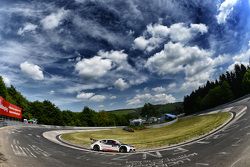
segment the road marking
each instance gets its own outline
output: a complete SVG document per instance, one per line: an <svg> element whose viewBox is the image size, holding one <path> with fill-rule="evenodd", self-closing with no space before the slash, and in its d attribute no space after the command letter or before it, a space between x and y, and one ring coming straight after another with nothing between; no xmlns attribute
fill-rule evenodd
<svg viewBox="0 0 250 167"><path fill-rule="evenodd" d="M209 164L207 163L196 163L196 165L201 166L209 166Z"/></svg>
<svg viewBox="0 0 250 167"><path fill-rule="evenodd" d="M147 152L143 153L143 158L141 159L145 159L143 160L147 159L147 155L149 155L153 157L159 158L163 157L162 156L158 150L156 153L155 151L156 154L151 153Z"/></svg>
<svg viewBox="0 0 250 167"><path fill-rule="evenodd" d="M226 152L220 152L216 154L221 155L227 155L231 153Z"/></svg>
<svg viewBox="0 0 250 167"><path fill-rule="evenodd" d="M189 151L189 150L179 147L180 148L176 148L174 151L173 155L176 155L184 153Z"/></svg>
<svg viewBox="0 0 250 167"><path fill-rule="evenodd" d="M27 134L30 136L32 136L32 134Z"/></svg>
<svg viewBox="0 0 250 167"><path fill-rule="evenodd" d="M209 144L211 142L203 141L199 141L195 143L202 144Z"/></svg>
<svg viewBox="0 0 250 167"><path fill-rule="evenodd" d="M236 138L237 141L233 144L231 145L234 147L240 146L239 145L239 144L242 140L238 138Z"/></svg>

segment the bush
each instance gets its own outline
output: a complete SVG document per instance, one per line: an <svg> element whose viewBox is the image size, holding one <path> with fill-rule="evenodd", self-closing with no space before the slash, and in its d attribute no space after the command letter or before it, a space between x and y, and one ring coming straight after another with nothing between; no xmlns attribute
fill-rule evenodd
<svg viewBox="0 0 250 167"><path fill-rule="evenodd" d="M134 129L130 127L124 127L123 130L130 132L134 132Z"/></svg>

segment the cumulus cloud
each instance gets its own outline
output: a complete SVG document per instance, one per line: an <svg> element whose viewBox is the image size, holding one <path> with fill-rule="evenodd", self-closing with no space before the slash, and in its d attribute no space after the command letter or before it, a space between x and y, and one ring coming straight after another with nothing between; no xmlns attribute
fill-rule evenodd
<svg viewBox="0 0 250 167"><path fill-rule="evenodd" d="M120 78L116 80L114 84L115 87L121 90L125 90L125 89L129 88L129 85L124 79Z"/></svg>
<svg viewBox="0 0 250 167"><path fill-rule="evenodd" d="M87 93L83 92L77 95L78 100L79 99L88 99L95 95L94 93Z"/></svg>
<svg viewBox="0 0 250 167"><path fill-rule="evenodd" d="M176 74L180 72L184 72L188 74L189 75L197 73L200 69L199 67L205 68L206 67L210 65L212 61L211 57L211 53L205 50L201 49L196 46L191 47L187 46L182 45L184 44L178 43L174 43L170 42L166 44L165 43L164 49L161 51L157 53L148 59L145 65L145 67L149 69L151 72L155 72L159 74L160 75L172 74Z"/></svg>
<svg viewBox="0 0 250 167"><path fill-rule="evenodd" d="M80 75L87 78L98 78L104 76L112 67L112 61L108 59L104 59L98 56L95 56L89 59L85 59L85 58L80 61L75 65L75 69L79 74Z"/></svg>
<svg viewBox="0 0 250 167"><path fill-rule="evenodd" d="M19 35L23 35L25 33L30 32L34 32L37 28L38 26L34 24L30 23L26 23L23 28L19 28L18 32L16 33Z"/></svg>
<svg viewBox="0 0 250 167"><path fill-rule="evenodd" d="M99 102L103 102L106 98L106 96L102 95L97 95L94 93L90 93L82 92L76 96L76 98L81 99L87 101Z"/></svg>
<svg viewBox="0 0 250 167"><path fill-rule="evenodd" d="M172 103L176 101L175 97L171 96L173 95L164 94L166 93L157 94L153 94L155 95L148 93L144 93L146 94L138 94L131 99L127 100L127 104L131 106L135 106L144 105L145 103L160 104Z"/></svg>
<svg viewBox="0 0 250 167"><path fill-rule="evenodd" d="M204 24L192 24L189 26L183 23L179 23L173 24L169 27L165 26L161 24L158 23L153 25L151 24L147 26L147 29L142 36L139 37L134 40L134 46L135 48L149 52L159 47L163 43L167 40L170 39L171 41L178 42L186 43L187 42L194 38L198 33L203 34L208 32L208 27Z"/></svg>
<svg viewBox="0 0 250 167"><path fill-rule="evenodd" d="M98 55L101 57L109 59L119 64L124 63L124 61L127 61L128 54L127 56L126 52L125 54L123 50L119 51L113 51L115 50L107 51L106 52L102 50L98 52Z"/></svg>
<svg viewBox="0 0 250 167"><path fill-rule="evenodd" d="M65 18L68 12L69 11L65 10L62 8L63 9L59 9L56 13L52 13L41 20L41 25L42 23L43 28L48 30L53 29L59 26L64 18Z"/></svg>
<svg viewBox="0 0 250 167"><path fill-rule="evenodd" d="M196 46L187 46L181 43L174 43L170 42L165 45L163 50L157 53L148 59L145 66L147 68L152 72L162 76L179 74L185 76L182 86L180 88L183 90L189 90L197 87L203 84L211 78L216 68L217 67L223 64L228 63L228 59L225 55L221 55L215 58L212 57L214 54L210 51L204 50Z"/></svg>
<svg viewBox="0 0 250 167"><path fill-rule="evenodd" d="M218 15L216 16L218 24L222 24L225 23L228 17L233 10L235 5L236 5L239 0L225 0L219 7L218 11L219 11Z"/></svg>
<svg viewBox="0 0 250 167"><path fill-rule="evenodd" d="M37 80L43 80L44 78L43 72L39 66L28 62L26 61L22 63L21 62L20 67L22 72L23 72L32 78L32 79Z"/></svg>

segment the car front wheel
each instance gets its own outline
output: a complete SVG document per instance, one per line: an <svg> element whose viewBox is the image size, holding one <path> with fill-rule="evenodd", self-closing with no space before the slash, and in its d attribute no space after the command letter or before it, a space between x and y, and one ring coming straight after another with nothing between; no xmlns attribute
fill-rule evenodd
<svg viewBox="0 0 250 167"><path fill-rule="evenodd" d="M94 145L93 150L96 151L100 151L100 147L98 145Z"/></svg>
<svg viewBox="0 0 250 167"><path fill-rule="evenodd" d="M124 153L128 152L127 151L127 148L125 147L121 147L119 150L119 152Z"/></svg>

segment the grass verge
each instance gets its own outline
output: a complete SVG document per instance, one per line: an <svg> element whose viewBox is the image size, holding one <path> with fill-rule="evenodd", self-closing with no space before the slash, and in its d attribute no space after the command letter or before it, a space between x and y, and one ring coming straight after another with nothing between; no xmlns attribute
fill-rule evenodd
<svg viewBox="0 0 250 167"><path fill-rule="evenodd" d="M124 130L117 128L117 129L97 131L92 131L76 133L63 134L62 139L74 144L80 145L89 148L90 144L90 138L99 139L116 139L124 143L134 145L137 149L147 149L165 146L180 143L205 134L209 132L218 127L230 119L230 113L218 113L216 114L197 116L179 119L179 121L171 125L164 127L152 129L137 130L133 133L124 131Z"/></svg>

